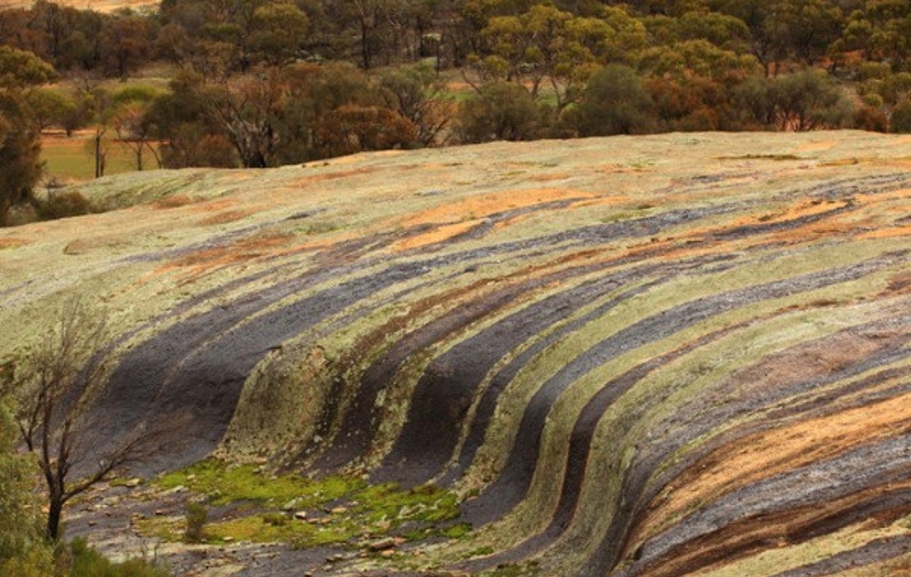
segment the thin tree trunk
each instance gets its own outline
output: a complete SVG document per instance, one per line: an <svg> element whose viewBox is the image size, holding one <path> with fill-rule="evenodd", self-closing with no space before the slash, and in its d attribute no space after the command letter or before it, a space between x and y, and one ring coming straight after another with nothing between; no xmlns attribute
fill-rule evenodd
<svg viewBox="0 0 911 577"><path fill-rule="evenodd" d="M62 515L63 501L58 495L51 495L49 501L49 510L47 520L47 526L46 530L48 539L54 542L58 540L60 523Z"/></svg>

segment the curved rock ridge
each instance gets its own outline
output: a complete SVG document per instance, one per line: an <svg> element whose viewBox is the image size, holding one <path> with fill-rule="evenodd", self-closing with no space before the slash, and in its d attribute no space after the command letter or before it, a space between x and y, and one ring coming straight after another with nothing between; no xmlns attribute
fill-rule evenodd
<svg viewBox="0 0 911 577"><path fill-rule="evenodd" d="M552 577L880 575L908 570L911 539L911 138L846 132L802 134L689 134L510 144L364 155L266 171L197 171L126 175L83 185L79 190L99 205L141 203L97 215L0 231L1 352L11 354L39 338L57 303L73 292L88 294L106 308L117 333L117 364L94 406L100 444L148 421L177 423L166 460L147 464L154 471L189 464L214 452L317 475L352 471L378 481L449 486L465 496L463 518L475 527L472 538L427 549L436 566L475 575L513 562Z"/></svg>

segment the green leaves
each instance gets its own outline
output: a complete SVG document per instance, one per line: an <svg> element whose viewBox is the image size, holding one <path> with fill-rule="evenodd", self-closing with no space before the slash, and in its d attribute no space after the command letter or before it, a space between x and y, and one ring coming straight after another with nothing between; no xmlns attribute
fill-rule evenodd
<svg viewBox="0 0 911 577"><path fill-rule="evenodd" d="M0 494L0 569L9 560L27 555L29 550L42 542L39 518L37 514L39 510L32 490L37 472L30 457L16 454L13 448L18 438L18 432L10 411L0 403L0 486L2 490Z"/></svg>
<svg viewBox="0 0 911 577"><path fill-rule="evenodd" d="M53 67L40 59L32 53L0 44L0 88L13 89L20 89L32 86L38 86L56 80L57 74Z"/></svg>

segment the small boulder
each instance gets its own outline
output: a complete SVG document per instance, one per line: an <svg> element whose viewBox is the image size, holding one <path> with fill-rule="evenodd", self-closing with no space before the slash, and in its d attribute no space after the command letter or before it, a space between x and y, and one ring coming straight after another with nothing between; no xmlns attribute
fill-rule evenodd
<svg viewBox="0 0 911 577"><path fill-rule="evenodd" d="M391 537L387 537L370 543L368 546L369 550L376 552L387 550L396 547L396 540Z"/></svg>

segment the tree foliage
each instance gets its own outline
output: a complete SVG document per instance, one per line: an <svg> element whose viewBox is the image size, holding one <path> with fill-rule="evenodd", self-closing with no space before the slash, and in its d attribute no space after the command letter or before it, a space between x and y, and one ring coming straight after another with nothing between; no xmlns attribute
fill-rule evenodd
<svg viewBox="0 0 911 577"><path fill-rule="evenodd" d="M5 169L0 202L0 221L12 205L27 198L38 174L37 131L55 125L71 131L95 122L99 134L109 130L133 153L137 168L147 166L149 154L161 166L270 166L383 147L437 146L447 143L620 132L691 130L805 130L851 126L874 130L906 130L906 102L911 96L911 3L887 0L570 0L164 0L155 12L118 11L104 14L38 0L30 9L0 10L1 147ZM167 93L115 103L96 86L76 79L71 96L38 87L55 78L55 67L72 79L124 78L156 60L176 69ZM441 73L456 66L475 93L462 104L448 93ZM626 66L624 78L605 83L605 74L620 74L616 65ZM376 122L391 123L381 131Z"/></svg>
<svg viewBox="0 0 911 577"><path fill-rule="evenodd" d="M544 131L542 110L532 96L520 86L514 83L503 81L495 81L482 87L478 93L462 103L459 110L457 132L462 143L477 143L498 140L531 140L542 135Z"/></svg>
<svg viewBox="0 0 911 577"><path fill-rule="evenodd" d="M39 125L35 114L31 109L29 95L35 88L57 78L54 69L31 53L0 45L0 226L5 225L9 211L15 205L28 199L31 190L41 175ZM33 97L32 104L37 100Z"/></svg>
<svg viewBox="0 0 911 577"><path fill-rule="evenodd" d="M649 93L633 68L619 64L612 64L595 72L588 83L580 103L575 110L574 120L580 135L585 136L624 134L639 134L653 131L657 128L654 113L654 104Z"/></svg>
<svg viewBox="0 0 911 577"><path fill-rule="evenodd" d="M378 78L382 101L385 107L396 112L403 118L411 122L415 129L414 141L423 146L429 146L437 144L449 122L452 107L442 98L445 87L434 70L425 64L415 65L383 70Z"/></svg>
<svg viewBox="0 0 911 577"><path fill-rule="evenodd" d="M3 489L0 493L0 571L5 575L13 574L2 569L14 559L20 559L28 555L30 551L43 545L38 503L33 490L36 470L34 462L30 457L16 453L15 448L19 440L18 430L12 413L3 402L0 406L0 485Z"/></svg>
<svg viewBox="0 0 911 577"><path fill-rule="evenodd" d="M853 104L846 96L842 88L822 70L806 70L797 73L780 76L771 83L771 95L776 108L776 125L778 129L800 131L839 128L843 127L853 115Z"/></svg>

